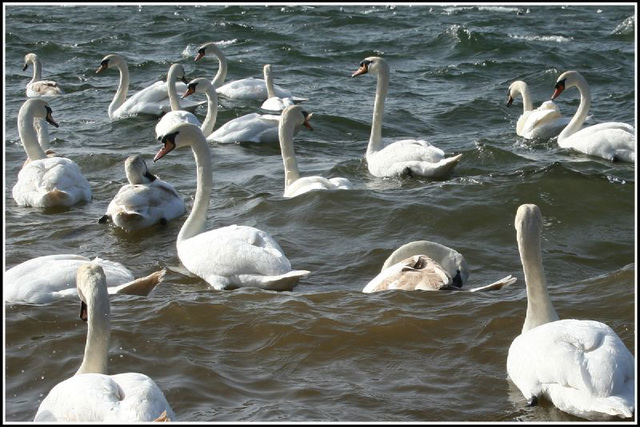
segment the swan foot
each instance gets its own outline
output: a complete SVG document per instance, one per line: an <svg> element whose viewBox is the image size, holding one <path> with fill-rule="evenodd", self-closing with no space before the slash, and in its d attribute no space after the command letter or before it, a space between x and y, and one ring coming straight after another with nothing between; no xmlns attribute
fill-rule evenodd
<svg viewBox="0 0 640 427"><path fill-rule="evenodd" d="M159 417L153 420L153 422L170 422L171 420L167 415L167 411L165 410Z"/></svg>
<svg viewBox="0 0 640 427"><path fill-rule="evenodd" d="M110 221L110 217L109 216L105 214L98 220L98 223L102 224L106 223Z"/></svg>
<svg viewBox="0 0 640 427"><path fill-rule="evenodd" d="M528 400L526 406L529 407L537 406L538 404L538 400L537 396L534 395Z"/></svg>

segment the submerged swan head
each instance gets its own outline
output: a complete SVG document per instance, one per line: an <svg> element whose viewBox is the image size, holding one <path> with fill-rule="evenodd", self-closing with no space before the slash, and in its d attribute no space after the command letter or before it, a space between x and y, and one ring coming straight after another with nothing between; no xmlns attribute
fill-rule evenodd
<svg viewBox="0 0 640 427"><path fill-rule="evenodd" d="M373 75L377 75L381 70L385 70L388 75L389 69L387 62L383 58L379 57L366 57L360 64L359 69L355 71L351 76L354 77L363 74L369 73Z"/></svg>
<svg viewBox="0 0 640 427"><path fill-rule="evenodd" d="M156 180L158 178L149 172L146 163L143 158L139 155L134 155L128 157L125 161L125 172L128 180L130 184L134 185L141 184L147 184Z"/></svg>

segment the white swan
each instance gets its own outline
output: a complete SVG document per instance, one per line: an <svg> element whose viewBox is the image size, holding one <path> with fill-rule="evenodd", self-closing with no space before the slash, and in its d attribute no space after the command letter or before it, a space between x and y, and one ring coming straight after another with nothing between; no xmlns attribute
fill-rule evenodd
<svg viewBox="0 0 640 427"><path fill-rule="evenodd" d="M118 88L114 97L108 108L108 114L111 119L117 119L139 114L146 114L160 116L172 110L171 109L167 86L165 81L159 81L136 93L127 100L127 94L129 86L129 74L127 62L123 57L117 54L111 54L104 57L95 73L99 73L109 68L117 67L120 72L120 82ZM190 103L182 106L182 109L189 111L194 111L201 103ZM178 86L178 90L184 90L186 84L182 82ZM178 73L181 68L173 68L174 73ZM176 74L175 78L179 78L185 77ZM168 75L167 80L174 79Z"/></svg>
<svg viewBox="0 0 640 427"><path fill-rule="evenodd" d="M216 290L231 289L241 287L256 287L273 290L291 290L301 278L310 272L303 270L292 270L291 265L278 244L269 234L253 227L232 225L205 232L206 215L213 185L210 148L202 132L195 124L182 123L160 138L163 146L153 160L159 160L175 148L187 146L191 147L196 161L197 171L197 185L195 199L191 213L183 225L177 237L177 247L178 257L186 269L203 279Z"/></svg>
<svg viewBox="0 0 640 427"><path fill-rule="evenodd" d="M381 132L384 106L389 84L389 66L382 57L368 57L360 63L359 69L353 73L352 77L367 73L377 76L377 84L370 138L366 154L366 158L369 172L376 177L395 177L407 175L416 175L431 178L443 178L449 176L460 160L462 154L447 158L442 150L423 140L400 140L383 147Z"/></svg>
<svg viewBox="0 0 640 427"><path fill-rule="evenodd" d="M26 85L26 93L27 97L52 96L63 94L65 93L60 86L54 81L50 80L42 80L42 64L38 56L34 53L28 53L24 59L23 71L27 70L30 63L33 64L33 76L31 81Z"/></svg>
<svg viewBox="0 0 640 427"><path fill-rule="evenodd" d="M591 155L598 156L611 161L635 162L636 146L636 137L634 127L625 123L617 122L608 122L582 128L589 111L591 103L591 94L589 86L583 76L576 71L568 71L559 76L551 99L557 98L564 90L576 86L581 96L579 107L570 122L558 136L558 145L563 148L570 148Z"/></svg>
<svg viewBox="0 0 640 427"><path fill-rule="evenodd" d="M531 406L537 404L538 399L543 396L564 412L592 420L606 419L612 417L632 417L634 413L635 359L618 336L609 326L597 321L568 319L560 321L549 296L542 261L541 244L542 216L538 207L532 204L526 204L519 207L515 219L518 246L524 273L527 295L527 311L521 335L515 338L508 351L507 370L510 378L523 394Z"/></svg>
<svg viewBox="0 0 640 427"><path fill-rule="evenodd" d="M208 138L213 131L217 119L218 109L218 97L214 87L208 79L202 78L197 78L187 83L187 89L181 98L185 98L195 93L205 93L207 98L207 114L200 127L203 133L207 137L207 141L212 142ZM159 133L156 127L157 136L158 136L167 132Z"/></svg>
<svg viewBox="0 0 640 427"><path fill-rule="evenodd" d="M166 129L170 129L180 122L189 122L201 127L199 119L191 112L182 109L176 86L176 78L181 78L186 85L186 80L184 77L184 70L182 65L178 64L172 64L169 70L166 83L167 88L167 92L171 110L162 116L155 126L156 136L164 134Z"/></svg>
<svg viewBox="0 0 640 427"><path fill-rule="evenodd" d="M266 64L263 69L264 76L264 80L267 88L268 98L262 103L261 108L264 110L275 112L280 112L284 110L288 106L294 105L294 100L290 97L282 97L276 96L274 86L273 77L271 73L271 64Z"/></svg>
<svg viewBox="0 0 640 427"><path fill-rule="evenodd" d="M264 80L251 77L224 84L226 78L228 66L226 58L224 54L217 46L214 42L208 42L199 47L194 61L198 61L205 56L207 52L212 52L218 59L219 67L217 72L212 81L213 86L215 87L218 94L227 98L234 99L250 100L265 101L268 97L267 87ZM283 97L292 97L291 93L275 84L274 88L276 96Z"/></svg>
<svg viewBox="0 0 640 427"><path fill-rule="evenodd" d="M18 127L19 135L29 160L22 168L18 175L18 180L13 188L12 194L18 205L44 208L58 206L69 207L79 202L91 200L91 186L82 173L79 166L71 160L63 157L47 157L39 143L34 121L46 121L54 126L59 127L52 117L52 111L47 102L39 98L30 98L24 103L19 112L18 119ZM46 126L45 122L41 124L41 128Z"/></svg>
<svg viewBox="0 0 640 427"><path fill-rule="evenodd" d="M108 367L110 331L110 306L105 274L101 266L92 262L81 266L77 270L77 293L81 301L80 318L88 323L88 329L83 360L80 367L74 376L56 385L42 401L33 421L96 422L112 423L168 420L175 421L176 417L161 390L153 380L144 374L132 372L113 375L108 375Z"/></svg>
<svg viewBox="0 0 640 427"><path fill-rule="evenodd" d="M459 290L467 283L469 275L468 266L462 254L444 245L430 241L423 240L408 243L398 248L387 258L379 274L367 284L363 290L364 294L388 290ZM514 283L517 279L510 275L490 284L470 289L470 292L502 289Z"/></svg>
<svg viewBox="0 0 640 427"><path fill-rule="evenodd" d="M523 102L523 112L517 121L516 130L517 135L530 139L538 138L541 139L548 139L557 136L570 121L569 117L563 117L557 105L552 101L546 101L534 110L531 95L528 85L523 81L518 80L513 82L509 87L507 107L511 106L515 98L521 95Z"/></svg>
<svg viewBox="0 0 640 427"><path fill-rule="evenodd" d="M96 257L93 261L87 257L71 254L59 254L36 257L13 267L5 272L3 284L5 303L46 304L55 300L76 295L76 272L79 266L93 262L99 264L104 270L106 275L109 294L124 294L146 296L162 281L166 270L160 270L142 278L136 279L128 269L119 263Z"/></svg>
<svg viewBox="0 0 640 427"><path fill-rule="evenodd" d="M139 154L127 158L125 162L125 170L129 183L121 188L109 204L106 213L99 219L99 223L105 223L111 221L117 226L127 230L135 230L152 226L159 223L165 224L172 219L183 215L186 211L183 198L172 185L158 178L149 172L144 160Z"/></svg>
<svg viewBox="0 0 640 427"><path fill-rule="evenodd" d="M295 152L293 144L294 129L303 125L313 130L308 121L313 114L307 113L298 105L294 105L286 108L282 113L279 129L279 138L284 168L285 181L283 197L293 197L310 191L319 190L327 190L352 189L352 184L348 179L339 177L329 179L321 176L312 176L300 177L299 169L295 156Z"/></svg>

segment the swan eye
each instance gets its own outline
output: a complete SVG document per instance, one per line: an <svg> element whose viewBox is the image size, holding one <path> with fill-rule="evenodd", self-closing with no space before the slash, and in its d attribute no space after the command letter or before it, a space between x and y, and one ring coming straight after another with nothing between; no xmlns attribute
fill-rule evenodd
<svg viewBox="0 0 640 427"><path fill-rule="evenodd" d="M108 68L109 59L106 59L100 62L102 63L100 64L102 68Z"/></svg>
<svg viewBox="0 0 640 427"><path fill-rule="evenodd" d="M559 89L563 90L565 89L565 85L566 79L564 79L556 83L555 88L555 89Z"/></svg>

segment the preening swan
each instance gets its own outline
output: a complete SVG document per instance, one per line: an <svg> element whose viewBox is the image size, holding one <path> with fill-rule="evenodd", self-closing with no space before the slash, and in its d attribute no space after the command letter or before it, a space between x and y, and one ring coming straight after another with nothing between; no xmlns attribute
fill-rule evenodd
<svg viewBox="0 0 640 427"><path fill-rule="evenodd" d="M171 111L170 111L163 115L156 125L156 136L163 134L165 128L169 129L179 122L189 122L201 126L199 119L191 112L182 109L176 86L176 78L180 78L183 83L187 83L184 77L184 69L182 65L178 64L172 64L169 71L166 82L167 90Z"/></svg>
<svg viewBox="0 0 640 427"><path fill-rule="evenodd" d="M290 97L280 97L275 94L273 78L271 71L271 64L266 64L263 69L264 76L264 80L266 85L268 95L268 99L264 101L261 107L264 111L265 110L273 112L278 112L282 111L289 106L294 105L294 100Z"/></svg>
<svg viewBox="0 0 640 427"><path fill-rule="evenodd" d="M105 215L99 219L99 223L105 223L111 221L117 226L127 230L136 230L158 224L165 224L172 219L183 215L186 211L183 198L172 185L158 178L149 172L145 161L139 154L127 158L125 162L125 171L129 184L123 186L109 204Z"/></svg>
<svg viewBox="0 0 640 427"><path fill-rule="evenodd" d="M516 130L517 135L530 139L538 138L543 139L548 139L557 136L570 121L569 117L563 117L557 105L552 101L546 101L534 110L531 95L528 85L523 81L518 80L513 82L509 87L507 107L511 106L515 98L521 95L523 102L523 112L517 121Z"/></svg>
<svg viewBox="0 0 640 427"><path fill-rule="evenodd" d="M21 107L18 117L18 129L20 138L29 160L22 168L18 175L18 180L12 191L13 197L18 205L47 208L57 206L69 207L79 202L91 201L91 187L76 163L69 159L61 157L48 157L39 142L35 125L35 121L41 122L39 126L43 129L46 125L45 120L54 126L58 127L52 116L52 111L47 102L39 98L30 98Z"/></svg>
<svg viewBox="0 0 640 427"><path fill-rule="evenodd" d="M168 419L175 422L176 418L162 391L153 380L144 374L132 372L113 375L108 375L108 359L110 332L110 306L105 274L101 266L95 263L80 265L77 270L77 293L81 301L80 319L88 323L88 329L83 360L80 367L74 376L56 385L43 400L33 421L97 422L108 422L113 423L163 420Z"/></svg>
<svg viewBox="0 0 640 427"><path fill-rule="evenodd" d="M423 240L408 243L395 250L386 260L379 274L367 284L363 290L364 294L388 290L461 290L467 283L469 275L468 266L462 254L444 245L430 241ZM469 289L469 292L495 290L504 288L515 282L516 278L509 275L497 281L485 286Z"/></svg>
<svg viewBox="0 0 640 427"><path fill-rule="evenodd" d="M24 59L23 71L27 70L30 63L33 65L33 76L31 81L26 85L26 93L27 97L48 96L52 96L64 94L64 92L55 81L49 80L42 80L42 64L38 56L34 53L28 53Z"/></svg>
<svg viewBox="0 0 640 427"><path fill-rule="evenodd" d="M160 81L156 82L150 86L138 92L127 100L127 94L129 86L129 74L127 62L123 57L117 54L111 54L104 57L95 73L99 73L109 68L117 68L120 72L120 82L116 93L108 109L108 114L111 119L116 119L136 115L140 113L159 116L171 111L171 108L166 81ZM182 109L189 111L194 111L200 103L182 104ZM177 90L183 91L186 86L182 82L177 86ZM178 68L174 68L175 73L181 70ZM185 76L175 75L175 78L180 78Z"/></svg>
<svg viewBox="0 0 640 427"><path fill-rule="evenodd" d="M76 295L76 272L79 266L93 262L99 264L105 271L109 294L122 294L146 296L163 280L166 270L160 270L139 279L135 279L132 273L120 263L107 260L96 257L93 261L87 257L71 254L58 254L33 258L13 267L5 272L3 289L6 303L44 304L59 299Z"/></svg>
<svg viewBox="0 0 640 427"><path fill-rule="evenodd" d="M268 233L253 227L233 225L205 231L206 216L213 185L210 148L202 132L195 124L181 123L160 138L163 146L155 156L155 162L177 147L191 147L195 158L197 169L197 187L192 211L179 232L176 245L179 259L188 270L204 280L215 289L232 289L240 287L256 287L273 290L291 290L298 282L301 277L307 275L310 271L302 270L292 270L291 265L278 244Z"/></svg>
<svg viewBox="0 0 640 427"><path fill-rule="evenodd" d="M226 78L228 66L226 58L224 54L217 46L214 42L208 42L199 47L194 61L198 61L208 53L213 53L218 59L219 67L217 72L212 81L212 85L215 87L218 94L227 98L236 99L264 101L269 97L264 79L247 78L224 84ZM293 97L289 91L283 89L276 84L274 88L276 96L283 97Z"/></svg>
<svg viewBox="0 0 640 427"><path fill-rule="evenodd" d="M541 244L542 216L538 207L532 203L519 206L515 220L517 241L524 273L527 295L527 310L522 332L512 343L508 352L507 369L509 376L531 405L536 405L539 398L544 397L562 411L591 420L601 420L616 417L628 418L634 415L635 359L619 337L609 326L597 321L568 319L560 320L553 306L549 295L542 261Z"/></svg>
<svg viewBox="0 0 640 427"><path fill-rule="evenodd" d="M611 161L635 162L636 146L636 135L633 126L619 122L608 122L582 128L589 111L591 103L591 94L589 86L583 76L576 71L567 71L558 77L551 99L555 99L565 90L571 87L577 87L580 94L580 105L570 122L558 136L558 145L563 148L570 148L587 154L601 157Z"/></svg>
<svg viewBox="0 0 640 427"><path fill-rule="evenodd" d="M395 177L407 175L416 175L431 178L443 178L449 176L460 160L462 154L446 158L444 151L423 140L416 140L412 139L396 141L384 147L381 134L385 99L387 95L389 83L389 66L382 57L368 57L360 63L360 68L352 74L352 77L367 73L377 76L377 84L370 138L366 154L368 169L371 174L378 177Z"/></svg>
<svg viewBox="0 0 640 427"><path fill-rule="evenodd" d="M303 125L312 130L311 126L308 121L313 114L305 112L300 106L294 105L286 108L282 113L279 129L279 138L285 174L284 197L293 197L310 191L319 190L328 190L351 189L352 185L348 179L339 177L330 179L320 176L312 176L300 177L299 170L295 156L295 151L293 145L293 139L295 128Z"/></svg>

